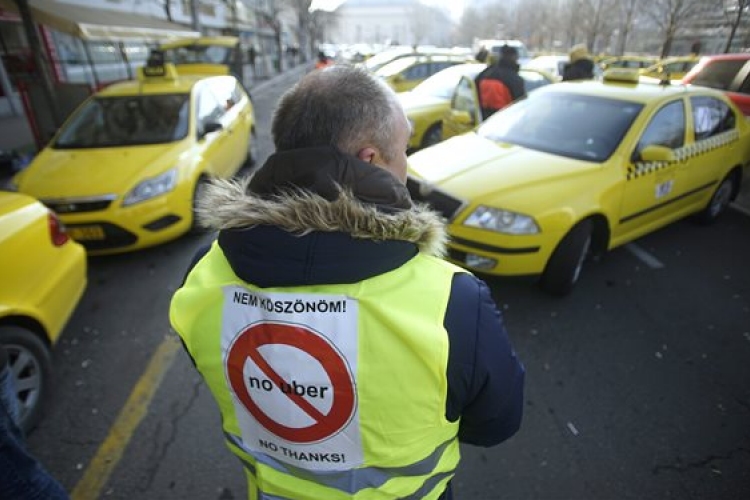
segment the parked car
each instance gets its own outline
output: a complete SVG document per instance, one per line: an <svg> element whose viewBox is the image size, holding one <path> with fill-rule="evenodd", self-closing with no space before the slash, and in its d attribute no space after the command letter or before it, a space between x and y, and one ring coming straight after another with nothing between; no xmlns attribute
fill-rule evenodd
<svg viewBox="0 0 750 500"><path fill-rule="evenodd" d="M83 244L91 254L113 253L139 249L174 239L195 228L194 202L209 177L227 178L235 175L242 166L255 158L255 123L252 103L241 85L232 75L179 75L172 64L140 68L140 79L111 85L85 101L66 122L53 139L13 181L18 190L33 196L58 213L67 226L70 235Z"/></svg>
<svg viewBox="0 0 750 500"><path fill-rule="evenodd" d="M477 91L474 79L474 77L462 77L454 90L450 100L450 104L443 115L441 122L442 140L446 139L472 130L482 123L482 115ZM557 82L555 78L547 72L541 70L528 68L521 68L518 73L524 80L527 94L538 88Z"/></svg>
<svg viewBox="0 0 750 500"><path fill-rule="evenodd" d="M414 150L432 145L442 140L441 121L444 114L450 106L450 99L457 84L462 76L475 77L487 66L482 63L468 63L457 65L444 69L425 80L410 91L399 93L398 96L412 126L412 133L409 143L410 150Z"/></svg>
<svg viewBox="0 0 750 500"><path fill-rule="evenodd" d="M526 98L492 115L478 129L410 155L408 186L414 200L429 203L448 220L449 260L479 272L500 276L537 275L542 289L552 294L567 294L578 281L586 256L612 249L691 214L705 222L714 222L738 193L744 166L750 165L750 124L724 93L697 86L670 86L638 83L638 75L631 70L607 72L603 81L562 82L537 89Z"/></svg>
<svg viewBox="0 0 750 500"><path fill-rule="evenodd" d="M644 56L625 55L621 56L615 56L602 58L598 63L601 69L604 70L614 68L619 68L644 69L648 68L659 62L659 58L652 56Z"/></svg>
<svg viewBox="0 0 750 500"><path fill-rule="evenodd" d="M462 64L473 60L472 56L461 54L420 54L401 57L383 66L375 71L375 75L381 78L397 92L404 92L412 89L429 77L445 69L458 64Z"/></svg>
<svg viewBox="0 0 750 500"><path fill-rule="evenodd" d="M681 80L698 62L701 57L692 55L688 56L668 57L647 68L640 70L641 74L646 77L653 78L659 80Z"/></svg>
<svg viewBox="0 0 750 500"><path fill-rule="evenodd" d="M565 65L568 63L569 59L568 55L544 55L533 58L523 66L524 68L542 71L552 76L555 81L561 81Z"/></svg>
<svg viewBox="0 0 750 500"><path fill-rule="evenodd" d="M686 84L700 85L724 91L727 95L741 110L746 116L750 116L750 52L706 56L702 57L699 63L683 78L682 82Z"/></svg>
<svg viewBox="0 0 750 500"><path fill-rule="evenodd" d="M27 432L41 419L44 403L51 391L51 350L83 294L86 284L86 256L83 248L69 238L63 225L54 213L33 198L16 193L0 191L0 262L0 284L0 343L9 351L11 370L15 377L15 383L20 410L20 425Z"/></svg>

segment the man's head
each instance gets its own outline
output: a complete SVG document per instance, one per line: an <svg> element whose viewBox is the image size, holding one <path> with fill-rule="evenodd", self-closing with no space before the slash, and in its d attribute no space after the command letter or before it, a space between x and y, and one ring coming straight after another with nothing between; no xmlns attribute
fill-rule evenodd
<svg viewBox="0 0 750 500"><path fill-rule="evenodd" d="M589 59L589 53L586 44L579 44L572 47L569 53L569 59L571 63L584 59Z"/></svg>
<svg viewBox="0 0 750 500"><path fill-rule="evenodd" d="M516 63L518 59L518 52L517 48L507 45L503 45L500 50L500 60L509 62Z"/></svg>
<svg viewBox="0 0 750 500"><path fill-rule="evenodd" d="M273 117L272 130L275 147L279 151L321 146L334 146L343 152L352 155L389 171L404 182L406 174L406 150L410 134L410 126L403 110L395 94L386 84L363 69L341 65L309 73L283 95Z"/></svg>

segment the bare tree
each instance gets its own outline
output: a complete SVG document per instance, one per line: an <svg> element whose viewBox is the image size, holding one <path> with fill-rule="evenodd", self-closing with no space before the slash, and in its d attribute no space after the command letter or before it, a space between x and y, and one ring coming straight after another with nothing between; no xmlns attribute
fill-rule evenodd
<svg viewBox="0 0 750 500"><path fill-rule="evenodd" d="M312 4L312 0L287 0L289 7L295 12L297 24L294 28L299 44L300 55L303 61L307 61L307 55L313 51L312 43L311 30L312 14L310 8Z"/></svg>
<svg viewBox="0 0 750 500"><path fill-rule="evenodd" d="M590 51L595 51L598 37L605 31L607 31L607 21L608 17L606 13L612 10L611 0L583 0L582 5L583 11L577 14L583 14L582 19L584 27L586 44Z"/></svg>
<svg viewBox="0 0 750 500"><path fill-rule="evenodd" d="M731 30L724 51L726 53L730 52L731 48L737 29L741 22L744 11L750 9L750 0L735 0L727 3L731 4L725 8L725 13L732 15Z"/></svg>
<svg viewBox="0 0 750 500"><path fill-rule="evenodd" d="M281 2L273 1L271 2L266 2L266 8L256 8L256 16L261 22L272 29L274 36L277 65L276 70L281 72L282 68L283 55L282 32L283 27L280 16L285 7Z"/></svg>
<svg viewBox="0 0 750 500"><path fill-rule="evenodd" d="M635 19L635 15L640 6L641 0L621 0L617 3L620 13L620 22L618 28L619 34L617 52L618 55L623 55L626 51L628 37L631 31Z"/></svg>
<svg viewBox="0 0 750 500"><path fill-rule="evenodd" d="M662 31L664 38L661 51L661 58L667 57L670 53L675 36L680 28L681 28L689 21L695 18L706 7L705 0L652 0L645 5L646 11Z"/></svg>
<svg viewBox="0 0 750 500"><path fill-rule="evenodd" d="M459 42L470 44L476 39L482 39L503 38L508 37L508 31L511 26L507 9L501 1L496 3L485 5L481 7L467 7L464 11L458 26L457 31Z"/></svg>

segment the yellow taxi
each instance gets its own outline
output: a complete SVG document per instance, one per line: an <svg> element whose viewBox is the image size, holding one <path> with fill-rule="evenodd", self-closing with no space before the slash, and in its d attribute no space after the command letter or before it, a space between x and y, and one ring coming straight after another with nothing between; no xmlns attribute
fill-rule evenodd
<svg viewBox="0 0 750 500"><path fill-rule="evenodd" d="M20 425L27 432L38 422L51 386L51 346L55 343L86 288L86 255L83 247L69 238L64 227L55 214L33 198L16 193L0 191L0 259L3 263L0 270L0 342L9 353L11 369L15 377L16 393L20 409Z"/></svg>
<svg viewBox="0 0 750 500"><path fill-rule="evenodd" d="M215 74L234 74L235 76L243 74L243 58L241 50L240 38L232 36L202 36L198 37L179 38L165 42L159 45L159 50L163 53L165 62L175 64L180 74L198 74L202 75Z"/></svg>
<svg viewBox="0 0 750 500"><path fill-rule="evenodd" d="M612 56L602 58L598 63L603 70L615 68L645 69L650 67L659 62L659 57L649 56L623 55L621 56Z"/></svg>
<svg viewBox="0 0 750 500"><path fill-rule="evenodd" d="M472 130L482 123L482 114L475 82L476 75L462 76L454 89L441 120L441 135L443 140ZM557 82L557 78L544 70L525 67L519 70L519 75L523 78L527 94L538 88Z"/></svg>
<svg viewBox="0 0 750 500"><path fill-rule="evenodd" d="M379 68L374 74L382 79L397 92L404 92L412 89L429 77L451 66L472 61L474 57L464 54L414 54L395 59Z"/></svg>
<svg viewBox="0 0 750 500"><path fill-rule="evenodd" d="M139 249L174 239L195 227L193 213L194 201L209 177L232 177L245 163L253 162L255 123L252 103L240 83L231 75L179 75L174 66L158 62L140 69L139 79L108 86L82 104L29 166L13 179L17 190L34 196L60 215L72 237L80 242L93 254L113 253Z"/></svg>
<svg viewBox="0 0 750 500"><path fill-rule="evenodd" d="M526 98L494 114L475 131L453 138L409 156L408 187L414 199L431 205L448 219L449 260L479 272L495 275L539 275L542 289L557 295L567 294L578 280L586 257L622 245L690 214L707 223L716 219L738 193L744 169L750 164L750 125L738 109L723 93L707 88L638 83L638 75L631 70L610 70L602 81L563 82L537 89Z"/></svg>
<svg viewBox="0 0 750 500"><path fill-rule="evenodd" d="M453 66L445 69L426 79L410 91L397 94L411 124L412 128L412 134L409 141L409 149L414 150L432 145L442 140L441 131L441 123L442 117L449 107L452 94L461 77L466 76L472 79L487 67L482 63L468 63Z"/></svg>
<svg viewBox="0 0 750 500"><path fill-rule="evenodd" d="M640 70L641 75L660 80L681 80L700 60L700 56L694 56L683 56L666 58L647 68Z"/></svg>

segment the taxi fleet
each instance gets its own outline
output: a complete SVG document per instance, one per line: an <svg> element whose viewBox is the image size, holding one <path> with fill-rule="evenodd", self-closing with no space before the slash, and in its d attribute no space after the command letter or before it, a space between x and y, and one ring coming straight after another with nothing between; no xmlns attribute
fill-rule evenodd
<svg viewBox="0 0 750 500"><path fill-rule="evenodd" d="M29 166L12 180L17 190L37 198L59 215L72 237L84 245L91 254L115 253L147 247L173 239L194 228L194 202L208 177L232 177L245 163L253 160L255 122L252 104L244 88L232 75L179 74L175 66L157 59L139 70L139 79L110 85L83 103Z"/></svg>
<svg viewBox="0 0 750 500"><path fill-rule="evenodd" d="M450 238L448 259L473 270L494 275L538 275L541 288L556 296L568 293L578 281L586 256L614 248L691 214L705 223L715 220L738 193L743 173L750 162L750 125L735 105L720 92L696 86L640 84L634 70L610 69L602 81L564 82L540 88L521 101L493 115L474 131L453 138L409 156L408 186L414 199L431 205L447 218Z"/></svg>

